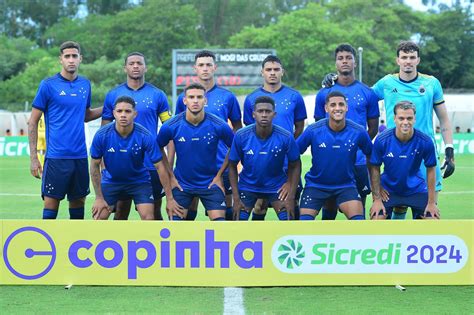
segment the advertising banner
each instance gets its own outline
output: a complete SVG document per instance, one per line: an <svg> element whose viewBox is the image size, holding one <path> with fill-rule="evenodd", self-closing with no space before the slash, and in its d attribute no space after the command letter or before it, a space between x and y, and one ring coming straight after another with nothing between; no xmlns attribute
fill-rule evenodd
<svg viewBox="0 0 474 315"><path fill-rule="evenodd" d="M344 221L324 222L219 222L65 221L39 221L1 220L2 257L0 261L0 284L114 285L195 286L279 286L346 285L474 285L473 239L474 220L372 222L357 222Z"/></svg>

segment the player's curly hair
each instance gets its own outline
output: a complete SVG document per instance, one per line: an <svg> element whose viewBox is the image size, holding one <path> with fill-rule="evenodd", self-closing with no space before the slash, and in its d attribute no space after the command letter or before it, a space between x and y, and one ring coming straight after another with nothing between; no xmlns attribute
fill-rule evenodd
<svg viewBox="0 0 474 315"><path fill-rule="evenodd" d="M400 51L403 51L404 53L417 52L417 56L419 57L420 55L420 51L419 46L415 43L411 41L401 41L397 48L397 58L399 55Z"/></svg>

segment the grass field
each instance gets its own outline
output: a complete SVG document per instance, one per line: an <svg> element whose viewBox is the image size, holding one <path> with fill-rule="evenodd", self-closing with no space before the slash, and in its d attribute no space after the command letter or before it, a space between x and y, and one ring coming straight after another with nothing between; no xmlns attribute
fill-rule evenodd
<svg viewBox="0 0 474 315"><path fill-rule="evenodd" d="M71 290L66 290L61 286L0 286L0 314L37 313L151 313L219 314L231 311L244 311L248 314L286 314L290 313L309 314L318 313L373 314L381 313L394 314L474 314L474 286L420 286L408 287L406 292L402 292L392 287L299 287L243 288L243 309L233 307L224 301L232 289L212 288L131 287L74 286ZM29 175L29 158L0 158L0 219L37 219L41 217L40 181ZM474 156L460 155L456 157L456 172L452 177L444 181L444 190L439 199L439 205L443 219L474 219ZM62 203L58 218L68 219L67 203ZM310 162L309 157L303 156L304 172L308 169ZM268 214L266 219L273 220L277 219L273 212ZM90 209L93 199L89 197L85 209ZM202 220L208 219L201 212L197 219ZM138 215L132 212L131 219L138 220ZM345 219L341 214L337 219Z"/></svg>

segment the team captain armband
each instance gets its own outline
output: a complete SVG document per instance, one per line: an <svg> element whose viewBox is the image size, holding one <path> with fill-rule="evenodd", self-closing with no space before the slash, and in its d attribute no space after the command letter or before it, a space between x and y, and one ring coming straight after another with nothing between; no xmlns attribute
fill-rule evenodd
<svg viewBox="0 0 474 315"><path fill-rule="evenodd" d="M160 113L159 116L160 119L162 123L163 123L172 117L171 116L171 115L169 111L167 111Z"/></svg>

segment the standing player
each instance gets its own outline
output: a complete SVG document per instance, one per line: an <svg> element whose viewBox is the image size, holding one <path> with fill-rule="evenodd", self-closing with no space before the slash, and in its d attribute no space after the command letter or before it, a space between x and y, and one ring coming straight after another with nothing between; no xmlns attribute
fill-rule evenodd
<svg viewBox="0 0 474 315"><path fill-rule="evenodd" d="M61 44L59 60L62 66L60 73L42 81L35 98L28 126L28 131L31 163L30 168L33 177L42 178L42 196L44 200L43 219L56 219L60 202L67 194L69 204L70 219L83 219L85 198L89 193L89 177L86 145L85 140L84 122L99 118L102 112L102 108L90 109L91 87L89 80L78 75L78 69L82 59L80 47L76 42L68 41ZM46 127L46 160L44 166L44 173L37 156L38 122L44 112Z"/></svg>
<svg viewBox="0 0 474 315"><path fill-rule="evenodd" d="M303 132L304 126L304 121L307 117L306 107L302 95L297 91L287 86L282 84L282 78L284 74L284 69L281 60L277 57L273 55L269 55L262 61L262 68L263 86L257 89L247 96L244 103L244 123L247 125L254 123L253 112L253 108L256 99L260 96L267 96L272 97L275 101L276 111L277 115L272 123L283 128L293 134L295 139ZM256 205L254 215L256 219L264 220L266 212L266 204L259 200ZM299 211L298 204L295 205L295 215L298 219ZM298 199L300 191L298 189L297 194Z"/></svg>
<svg viewBox="0 0 474 315"><path fill-rule="evenodd" d="M445 161L443 165L443 176L438 164L436 168L436 192L441 191L442 187L442 177L446 178L453 174L455 168L454 161L453 134L444 99L441 84L435 77L419 73L416 66L420 63L419 48L414 42L408 41L402 41L397 48L397 57L396 61L399 66L399 74L390 74L379 80L373 87L374 91L380 99L384 99L386 113L391 113L397 103L403 100L411 101L417 109L415 128L431 137L434 143L435 135L433 125L433 110L440 122L442 137L445 144ZM387 119L387 128L391 128L395 127L395 122L391 119ZM399 216L404 217L406 212L406 209L395 209L394 211L400 212ZM421 164L422 175L427 174L423 164Z"/></svg>
<svg viewBox="0 0 474 315"><path fill-rule="evenodd" d="M158 143L160 147L166 146L170 141L174 141L176 152L176 165L175 172L176 178L183 191L173 189L174 196L179 205L189 210L192 200L196 197L200 198L211 220L216 221L225 220L225 212L226 208L224 190L221 177L224 167L218 168L218 147L221 140L228 148L232 144L233 132L226 122L214 115L204 111L204 105L206 104L205 87L197 83L193 83L185 88L183 100L186 106L186 111L172 118L161 127L158 137ZM189 217L187 211L181 216L174 215L173 219L178 220L182 219L193 220L196 216L195 212Z"/></svg>
<svg viewBox="0 0 474 315"><path fill-rule="evenodd" d="M124 71L127 76L127 81L121 84L108 92L104 102L104 109L102 117L102 126L113 120L113 106L117 98L124 95L132 97L136 103L136 110L138 114L136 121L156 136L158 128L158 118L163 123L170 118L168 101L164 92L153 85L145 81L145 74L147 70L145 56L138 52L133 52L128 54L125 60ZM163 194L163 188L155 168L148 156L145 156L145 165L149 171L151 178L155 207L155 219L162 220L161 209L161 205ZM117 205L115 219L127 220L129 213L131 204L131 200L120 200Z"/></svg>
<svg viewBox="0 0 474 315"><path fill-rule="evenodd" d="M435 168L437 162L434 145L430 137L414 128L416 109L414 104L408 101L401 101L394 106L394 119L396 127L385 131L376 138L370 162L373 166L372 179L374 201L370 211L372 219L384 219L392 214L392 208L396 206L407 206L412 208L414 219L431 218L440 218L435 199ZM427 172L426 176L427 182L423 179L420 169L423 160ZM382 198L382 188L388 193L388 197ZM380 165L384 163L384 172L380 176Z"/></svg>
<svg viewBox="0 0 474 315"><path fill-rule="evenodd" d="M372 148L372 143L364 127L345 118L348 109L345 95L338 91L333 91L326 96L326 111L330 118L323 119L309 126L297 140L300 153L304 153L309 146L311 146L312 160L312 167L305 177L306 183L300 202L301 208L300 220L313 220L326 200L334 197L337 205L349 220L364 220L363 207L356 187L354 175L354 165L357 155L357 150L361 149L365 155L370 155Z"/></svg>
<svg viewBox="0 0 474 315"><path fill-rule="evenodd" d="M170 216L182 213L182 209L178 206L171 193L170 180L168 172L162 161L163 157L156 143L156 136L141 125L133 122L137 114L135 107L135 100L127 95L116 98L113 113L116 122L101 128L94 137L91 148L91 162L90 173L96 194L96 198L92 210L94 219L108 219L114 205L120 200L133 199L142 220L154 220L154 199L149 173L144 163L146 157L154 166L160 175L167 198L167 211ZM101 177L100 166L103 159L105 168Z"/></svg>
<svg viewBox="0 0 474 315"><path fill-rule="evenodd" d="M226 122L230 121L235 132L242 127L242 119L240 107L237 99L233 93L228 90L218 86L215 81L214 75L217 69L216 58L212 52L207 50L202 50L195 55L195 61L194 70L201 85L205 87L207 103L203 109L208 113L214 114ZM232 198L227 170L223 176L224 183L226 194L226 220L232 220ZM226 154L229 149L222 141L219 145L218 160L218 167L220 168L224 161ZM184 92L179 95L177 101L175 115L185 111L186 107L184 101ZM189 215L197 214L198 199L195 199L190 209Z"/></svg>
<svg viewBox="0 0 474 315"><path fill-rule="evenodd" d="M378 129L378 120L380 115L378 104L378 99L374 92L367 86L361 82L355 79L356 57L356 51L350 44L341 44L335 50L335 55L337 74L338 78L336 83L332 86L328 88L324 88L319 91L316 98L314 117L316 121L326 117L325 106L325 100L327 95L333 91L340 91L345 95L348 106L348 110L346 118L351 120L368 129L368 133L371 139L376 137ZM366 197L370 194L370 185L365 155L359 150L357 153L357 158L355 166L355 173L357 189L361 197L362 204L365 206ZM337 211L333 202L330 202L323 207L322 220L336 219Z"/></svg>
<svg viewBox="0 0 474 315"><path fill-rule="evenodd" d="M238 131L235 136L231 149L229 159L229 176L232 188L234 211L234 220L248 220L251 212L258 198L267 199L277 213L279 220L286 220L294 218L295 195L301 172L301 161L297 146L292 134L280 127L272 124L276 115L274 99L267 96L260 96L255 101L253 116L256 122ZM243 169L238 176L237 167L238 162L242 161ZM288 163L288 176L284 169L286 159Z"/></svg>

